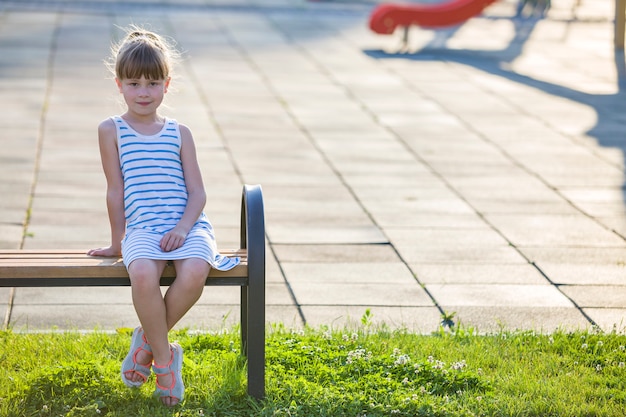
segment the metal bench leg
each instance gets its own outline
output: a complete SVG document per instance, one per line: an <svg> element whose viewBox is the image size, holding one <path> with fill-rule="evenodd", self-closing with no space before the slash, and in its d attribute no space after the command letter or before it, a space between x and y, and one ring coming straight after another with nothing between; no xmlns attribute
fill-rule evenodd
<svg viewBox="0 0 626 417"><path fill-rule="evenodd" d="M241 220L241 247L248 249L248 287L242 287L241 294L242 351L247 355L248 365L248 395L261 400L265 395L265 233L263 200L261 187L245 185L243 193Z"/></svg>
<svg viewBox="0 0 626 417"><path fill-rule="evenodd" d="M241 351L244 356L248 357L248 286L242 286L241 289L240 306L241 344Z"/></svg>
<svg viewBox="0 0 626 417"><path fill-rule="evenodd" d="M252 282L256 280L264 283L264 271L255 271L250 273L250 279L251 283L248 289L248 314L247 345L248 369L248 391L249 395L258 399L262 399L265 394L265 290L264 285L254 285ZM263 275L262 277L253 277L252 274Z"/></svg>

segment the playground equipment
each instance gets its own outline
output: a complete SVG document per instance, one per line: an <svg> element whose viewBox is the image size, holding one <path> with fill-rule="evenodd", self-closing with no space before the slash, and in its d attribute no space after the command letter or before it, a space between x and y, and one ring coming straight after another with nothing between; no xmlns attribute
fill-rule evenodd
<svg viewBox="0 0 626 417"><path fill-rule="evenodd" d="M444 3L436 4L383 4L375 8L370 17L369 26L372 31L379 34L392 34L398 26L405 28L405 38L407 29L412 25L416 25L425 28L440 28L458 25L464 22L470 18L479 14L488 6L498 0L451 0Z"/></svg>
<svg viewBox="0 0 626 417"><path fill-rule="evenodd" d="M369 26L372 31L379 34L392 34L398 26L404 28L404 43L407 44L408 28L413 24L424 28L435 29L458 25L479 14L488 6L498 0L450 0L444 3L434 4L383 4L376 7L370 16ZM626 0L615 0L614 41L615 50L624 51L626 27Z"/></svg>

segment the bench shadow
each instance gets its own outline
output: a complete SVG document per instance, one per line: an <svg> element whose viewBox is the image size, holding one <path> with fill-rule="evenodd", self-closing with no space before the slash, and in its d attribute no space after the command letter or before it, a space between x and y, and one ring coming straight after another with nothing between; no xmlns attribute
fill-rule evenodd
<svg viewBox="0 0 626 417"><path fill-rule="evenodd" d="M515 35L507 48L495 51L459 49L450 49L445 46L447 40L451 38L458 28L443 31L435 35L434 39L420 50L412 53L398 52L388 52L378 49L367 49L363 51L369 57L380 60L389 59L397 59L417 61L444 61L466 65L495 76L536 89L553 96L562 98L585 105L594 110L597 116L595 125L585 132L586 136L593 139L602 147L618 149L622 156L618 168L623 171L626 164L626 143L623 132L626 121L626 67L624 51L614 51L614 62L617 78L617 92L612 94L593 94L534 78L511 70L509 64L521 55L523 48L541 18L528 18L514 17L509 19L513 21L515 28ZM626 221L605 226L626 238ZM622 178L621 191L626 213L626 186ZM614 165L619 163L608 161Z"/></svg>

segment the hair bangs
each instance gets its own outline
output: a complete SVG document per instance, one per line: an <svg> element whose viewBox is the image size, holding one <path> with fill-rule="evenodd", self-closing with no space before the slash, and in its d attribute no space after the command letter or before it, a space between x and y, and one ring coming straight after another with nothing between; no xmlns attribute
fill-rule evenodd
<svg viewBox="0 0 626 417"><path fill-rule="evenodd" d="M147 42L136 41L129 44L119 52L115 70L116 76L120 79L140 79L142 76L150 80L166 80L169 76L169 68L168 61L162 50Z"/></svg>

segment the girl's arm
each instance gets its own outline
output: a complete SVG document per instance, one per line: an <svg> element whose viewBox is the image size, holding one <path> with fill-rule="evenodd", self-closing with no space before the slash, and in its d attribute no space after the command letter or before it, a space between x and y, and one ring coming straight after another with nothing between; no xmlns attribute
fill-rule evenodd
<svg viewBox="0 0 626 417"><path fill-rule="evenodd" d="M88 252L88 255L97 256L117 256L121 255L121 242L124 236L125 230L125 222L123 184L123 180L119 160L116 130L113 120L107 119L100 124L98 128L98 134L100 151L103 168L107 183L107 187L106 200L111 230L111 244L109 247L93 249Z"/></svg>
<svg viewBox="0 0 626 417"><path fill-rule="evenodd" d="M197 159L196 150L191 131L185 125L179 125L181 136L181 158L183 170L188 196L188 201L183 216L175 227L164 235L161 241L161 249L165 251L172 251L182 246L189 232L198 219L204 208L206 201L206 195L199 165Z"/></svg>

